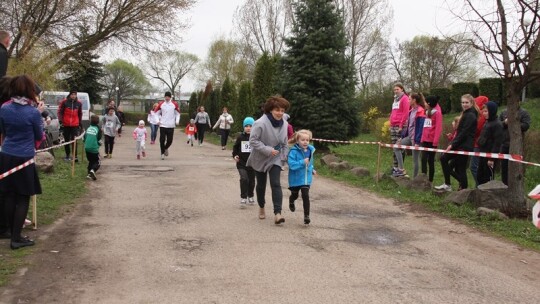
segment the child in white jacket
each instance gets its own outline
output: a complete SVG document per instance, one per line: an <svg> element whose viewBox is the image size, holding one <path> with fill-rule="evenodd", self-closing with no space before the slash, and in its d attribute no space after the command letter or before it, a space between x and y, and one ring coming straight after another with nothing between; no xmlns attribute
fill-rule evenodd
<svg viewBox="0 0 540 304"><path fill-rule="evenodd" d="M143 120L139 120L138 126L133 132L133 137L135 141L136 139L136 147L137 159L141 160L141 155L142 153L142 157L146 157L145 148L145 142L147 135L147 131L145 127L145 124Z"/></svg>

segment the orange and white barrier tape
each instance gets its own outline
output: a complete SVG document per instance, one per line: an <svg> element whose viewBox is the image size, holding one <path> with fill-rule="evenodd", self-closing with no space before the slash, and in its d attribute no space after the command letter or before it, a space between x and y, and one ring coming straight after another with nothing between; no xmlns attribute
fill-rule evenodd
<svg viewBox="0 0 540 304"><path fill-rule="evenodd" d="M69 145L80 139L84 136L85 132L84 130L83 133L80 135L74 138L74 140L67 142L62 143L54 146L43 149L37 150L36 153L40 153L44 152L61 147L67 145Z"/></svg>
<svg viewBox="0 0 540 304"><path fill-rule="evenodd" d="M35 161L33 158L14 168L9 170L6 172L1 174L0 176L0 180L1 180L10 175L16 172L21 170L26 167L27 167L35 162Z"/></svg>
<svg viewBox="0 0 540 304"><path fill-rule="evenodd" d="M334 140L330 140L314 138L311 140L315 141L324 142L336 143L347 144L364 144L375 145L379 145L380 143L381 142L376 142L352 141L344 141Z"/></svg>

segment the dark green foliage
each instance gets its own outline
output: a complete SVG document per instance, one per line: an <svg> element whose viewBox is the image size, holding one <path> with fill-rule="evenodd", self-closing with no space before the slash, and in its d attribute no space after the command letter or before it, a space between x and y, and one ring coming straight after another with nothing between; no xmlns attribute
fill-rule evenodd
<svg viewBox="0 0 540 304"><path fill-rule="evenodd" d="M97 61L100 57L94 54L90 51L82 51L76 56L69 59L63 70L67 77L63 79L62 86L65 91L69 91L73 89L82 92L86 92L89 94L90 102L93 104L97 104L101 103L101 99L99 92L103 91L105 88L99 81L105 74L103 68L103 64Z"/></svg>
<svg viewBox="0 0 540 304"><path fill-rule="evenodd" d="M188 102L189 102L188 114L191 116L195 113L198 106L198 96L197 92L192 92L190 98Z"/></svg>
<svg viewBox="0 0 540 304"><path fill-rule="evenodd" d="M355 86L355 71L350 59L346 54L347 41L345 35L342 17L331 0L305 0L295 3L295 20L290 36L286 41L288 49L281 61L283 95L291 104L290 112L292 125L297 129L305 128L311 130L315 137L331 139L346 140L358 134L360 129L360 122L358 112L359 104L354 100Z"/></svg>
<svg viewBox="0 0 540 304"><path fill-rule="evenodd" d="M479 80L479 95L487 96L490 101L496 101L499 105L502 104L504 98L503 97L502 80L499 78L483 78Z"/></svg>
<svg viewBox="0 0 540 304"><path fill-rule="evenodd" d="M212 123L213 124L215 123L221 114L221 109L219 108L220 104L220 91L218 90L212 90L209 94L207 100L206 99L205 109L209 116Z"/></svg>
<svg viewBox="0 0 540 304"><path fill-rule="evenodd" d="M227 107L230 111L234 111L236 107L237 100L236 87L231 81L229 77L226 77L223 83L223 85L221 89L220 112L220 114L223 107Z"/></svg>
<svg viewBox="0 0 540 304"><path fill-rule="evenodd" d="M479 96L478 95L478 87L476 83L468 83L462 82L464 83L456 83L452 85L452 105L451 109L452 111L457 113L462 111L461 104L461 96L466 94L470 94L475 97Z"/></svg>
<svg viewBox="0 0 540 304"><path fill-rule="evenodd" d="M450 89L446 88L433 88L435 89L431 89L430 93L427 95L430 95L439 96L440 98L439 104L444 115L451 111L452 104L451 100L452 92Z"/></svg>
<svg viewBox="0 0 540 304"><path fill-rule="evenodd" d="M271 57L265 52L258 60L256 64L253 82L253 97L255 101L259 104L264 102L267 98L271 96L276 95L277 77L276 79L278 65L277 61L278 61L277 57Z"/></svg>
<svg viewBox="0 0 540 304"><path fill-rule="evenodd" d="M252 116L255 108L254 102L253 95L252 83L248 81L245 81L240 84L239 91L238 104L238 108L235 112L234 118L235 122L233 125L233 131L236 132L242 131L242 122L245 117Z"/></svg>

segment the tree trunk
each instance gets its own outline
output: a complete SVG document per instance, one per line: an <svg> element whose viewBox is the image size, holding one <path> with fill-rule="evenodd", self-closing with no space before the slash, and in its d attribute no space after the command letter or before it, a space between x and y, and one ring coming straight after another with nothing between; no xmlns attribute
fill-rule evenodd
<svg viewBox="0 0 540 304"><path fill-rule="evenodd" d="M523 155L523 138L521 130L521 126L519 116L519 107L521 90L513 79L505 79L508 88L507 92L508 108L507 106L508 122L508 128L510 139L510 146L509 148L510 154ZM508 195L509 199L507 212L513 216L517 216L522 213L525 207L524 174L523 164L510 161L508 171Z"/></svg>

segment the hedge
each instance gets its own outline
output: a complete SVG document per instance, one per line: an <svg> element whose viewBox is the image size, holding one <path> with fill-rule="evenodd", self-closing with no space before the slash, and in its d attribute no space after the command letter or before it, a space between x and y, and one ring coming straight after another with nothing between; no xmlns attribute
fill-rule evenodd
<svg viewBox="0 0 540 304"><path fill-rule="evenodd" d="M504 100L502 80L499 78L483 78L479 80L479 94L488 97L489 100L497 102L500 105L502 105Z"/></svg>
<svg viewBox="0 0 540 304"><path fill-rule="evenodd" d="M429 95L439 96L440 97L439 104L443 113L444 114L449 113L451 110L451 100L452 92L450 89L446 88L435 88L430 91Z"/></svg>
<svg viewBox="0 0 540 304"><path fill-rule="evenodd" d="M463 82L461 83L456 83L452 85L452 94L451 99L452 105L451 110L454 112L459 112L462 110L461 105L461 96L465 95L466 94L470 94L475 97L479 96L478 95L478 87L476 83L467 83Z"/></svg>

